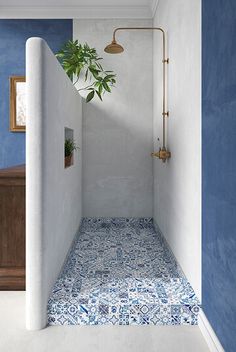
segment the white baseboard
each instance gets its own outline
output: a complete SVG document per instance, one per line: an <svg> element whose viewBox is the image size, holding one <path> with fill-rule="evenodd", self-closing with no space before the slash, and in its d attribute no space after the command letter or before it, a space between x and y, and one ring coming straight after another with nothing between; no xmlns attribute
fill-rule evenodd
<svg viewBox="0 0 236 352"><path fill-rule="evenodd" d="M198 316L198 325L202 333L211 352L224 352L224 350L212 327L204 313L202 309L201 309Z"/></svg>

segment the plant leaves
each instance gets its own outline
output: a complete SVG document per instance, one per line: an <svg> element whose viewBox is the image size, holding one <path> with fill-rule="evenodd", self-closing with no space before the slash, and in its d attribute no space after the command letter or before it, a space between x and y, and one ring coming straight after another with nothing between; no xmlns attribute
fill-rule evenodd
<svg viewBox="0 0 236 352"><path fill-rule="evenodd" d="M114 79L115 75L114 74L110 74L110 75L105 76L104 80L107 82L108 81L112 79Z"/></svg>
<svg viewBox="0 0 236 352"><path fill-rule="evenodd" d="M88 68L85 73L85 83L87 81L88 75Z"/></svg>
<svg viewBox="0 0 236 352"><path fill-rule="evenodd" d="M94 90L92 91L87 95L86 99L86 103L87 103L93 99L95 92L94 94Z"/></svg>
<svg viewBox="0 0 236 352"><path fill-rule="evenodd" d="M102 97L99 91L96 90L96 93L101 101L102 101Z"/></svg>
<svg viewBox="0 0 236 352"><path fill-rule="evenodd" d="M59 61L69 77L78 81L82 75L84 82L89 81L90 84L83 88L78 89L81 90L88 91L89 93L86 99L87 102L93 99L96 93L102 101L102 94L106 92L111 92L111 88L113 88L113 84L116 83L115 75L113 71L109 71L104 70L100 62L101 62L102 58L98 56L97 52L95 48L91 48L87 43L81 44L76 40L68 40L62 48L56 55Z"/></svg>
<svg viewBox="0 0 236 352"><path fill-rule="evenodd" d="M107 92L111 92L111 90L107 83L104 81L103 80L103 84L102 82L104 88Z"/></svg>
<svg viewBox="0 0 236 352"><path fill-rule="evenodd" d="M103 86L104 85L100 84L98 89L100 96L102 94L103 90Z"/></svg>

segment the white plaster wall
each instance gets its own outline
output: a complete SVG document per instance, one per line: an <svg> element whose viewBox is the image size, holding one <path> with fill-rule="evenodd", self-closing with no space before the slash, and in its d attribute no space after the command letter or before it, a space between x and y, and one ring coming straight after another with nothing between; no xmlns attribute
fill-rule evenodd
<svg viewBox="0 0 236 352"><path fill-rule="evenodd" d="M118 34L117 39L125 46L125 53L118 55L111 55L104 53L104 47L111 41L113 29L119 26L152 26L152 20L102 20L74 20L74 39L78 39L82 43L86 42L97 49L98 53L104 58L103 64L106 69L114 70L117 74L117 83L111 94L105 94L103 103L97 99L88 104L84 103L83 110L83 204L84 216L93 217L117 217L121 216L128 217L135 217L152 216L153 206L153 184L152 161L150 155L152 151L152 32L127 32Z"/></svg>
<svg viewBox="0 0 236 352"><path fill-rule="evenodd" d="M28 329L40 329L46 325L47 315L47 303L50 292L65 259L66 255L80 224L82 209L81 183L82 177L82 150L74 153L74 166L64 169L64 126L74 129L74 139L81 148L82 142L82 105L81 98L73 86L46 43L41 38L32 38L27 41L26 52L27 104L27 114L26 153L26 286L26 324Z"/></svg>
<svg viewBox="0 0 236 352"><path fill-rule="evenodd" d="M168 51L170 62L168 69L168 98L170 114L168 125L168 146L172 153L172 159L165 164L156 159L153 160L154 170L154 217L179 262L199 297L201 297L201 112L200 108L201 90L201 70L200 47L201 43L200 20L200 0L159 0L156 14L154 20L154 25L163 27L167 31ZM156 139L161 136L161 96L162 92L161 69L161 41L158 32L154 37L154 150L158 149L160 144Z"/></svg>

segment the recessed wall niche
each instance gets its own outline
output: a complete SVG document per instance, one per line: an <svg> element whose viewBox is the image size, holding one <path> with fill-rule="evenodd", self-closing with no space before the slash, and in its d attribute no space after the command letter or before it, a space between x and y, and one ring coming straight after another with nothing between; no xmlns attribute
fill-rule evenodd
<svg viewBox="0 0 236 352"><path fill-rule="evenodd" d="M64 167L67 168L73 165L74 163L74 151L73 147L74 143L74 133L73 129L66 127L65 126L64 133Z"/></svg>

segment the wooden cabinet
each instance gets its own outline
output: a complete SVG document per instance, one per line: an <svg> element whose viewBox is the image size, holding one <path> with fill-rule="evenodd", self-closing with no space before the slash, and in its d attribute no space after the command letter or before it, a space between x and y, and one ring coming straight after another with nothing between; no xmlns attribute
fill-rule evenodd
<svg viewBox="0 0 236 352"><path fill-rule="evenodd" d="M23 165L18 166L5 169L0 169L0 290L25 290L25 166Z"/></svg>

